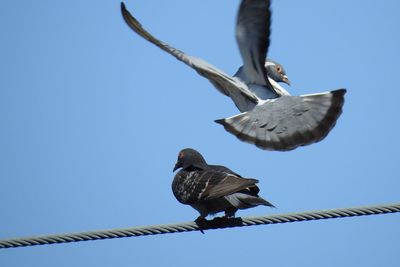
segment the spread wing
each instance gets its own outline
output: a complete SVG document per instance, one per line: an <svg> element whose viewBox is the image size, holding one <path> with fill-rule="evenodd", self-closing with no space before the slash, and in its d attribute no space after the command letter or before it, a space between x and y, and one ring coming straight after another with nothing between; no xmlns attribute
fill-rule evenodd
<svg viewBox="0 0 400 267"><path fill-rule="evenodd" d="M121 1L121 11L124 19L130 28L142 37L176 58L192 68L202 76L206 78L222 93L228 96L239 93L247 98L247 99L256 104L258 103L258 99L255 94L248 90L246 84L237 79L230 76L208 63L201 59L187 55L183 52L159 40L153 36L143 28L139 21L134 18L126 8L124 3Z"/></svg>
<svg viewBox="0 0 400 267"><path fill-rule="evenodd" d="M243 61L243 67L246 77L246 82L266 86L270 91L275 91L274 87L272 86L267 78L267 72L265 68L265 61L270 41L269 38L270 34L271 14L269 7L270 5L270 1L264 0L242 0L237 17L236 38Z"/></svg>
<svg viewBox="0 0 400 267"><path fill-rule="evenodd" d="M256 106L253 110L228 118L215 121L222 124L227 131L235 135L240 140L254 144L260 148L267 150L273 150L284 151L291 150L299 146L307 145L321 140L326 137L335 124L341 113L344 102L345 89L323 93L298 96L282 96L276 99L270 100Z"/></svg>

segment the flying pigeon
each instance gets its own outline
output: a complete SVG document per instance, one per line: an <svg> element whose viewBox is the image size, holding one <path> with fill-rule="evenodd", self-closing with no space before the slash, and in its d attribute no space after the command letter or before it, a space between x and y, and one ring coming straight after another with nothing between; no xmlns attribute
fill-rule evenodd
<svg viewBox="0 0 400 267"><path fill-rule="evenodd" d="M292 96L277 83L281 81L289 83L282 66L273 61L266 59L267 52L269 45L270 26L271 20L270 1L264 0L242 0L237 17L236 37L243 64L234 76L228 75L201 59L187 55L183 52L159 40L146 31L142 26L127 10L123 2L121 5L122 14L127 24L138 34L147 40L191 67L208 80L222 93L231 98L237 107L242 113L225 119L215 120L228 131L241 140L255 145L262 149L268 150L287 151L322 140L334 126L341 113L344 102L345 88L333 91L299 96ZM273 74L277 74L282 78L279 79Z"/></svg>
<svg viewBox="0 0 400 267"><path fill-rule="evenodd" d="M262 205L274 207L271 203L258 196L259 189L256 185L258 179L244 178L226 167L217 165L208 165L202 155L197 151L187 147L179 152L177 161L173 171L181 168L181 170L176 174L172 183L172 190L174 195L179 202L183 204L189 205L195 209L201 214L197 220L204 220L209 215L224 211L226 219L234 217L237 210L250 208Z"/></svg>

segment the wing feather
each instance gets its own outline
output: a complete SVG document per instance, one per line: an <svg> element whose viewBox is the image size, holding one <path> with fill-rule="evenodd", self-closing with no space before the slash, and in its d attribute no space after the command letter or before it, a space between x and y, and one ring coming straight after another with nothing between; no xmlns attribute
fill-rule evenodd
<svg viewBox="0 0 400 267"><path fill-rule="evenodd" d="M267 78L267 72L265 66L265 62L270 41L270 27L271 21L270 0L242 0L237 17L236 34L236 38L242 58L244 71L249 83L252 83L265 86L270 90L275 91L274 87L272 86Z"/></svg>
<svg viewBox="0 0 400 267"><path fill-rule="evenodd" d="M126 9L125 4L121 1L121 11L124 19L128 26L139 35L148 41L152 43L161 49L175 57L175 58L189 66L195 70L202 76L206 78L222 93L228 96L239 93L244 96L250 101L254 103L258 103L258 99L255 94L248 90L247 85L239 80L226 74L214 66L201 59L187 55L182 51L171 46L163 42L156 38L143 28L139 21L131 15L131 13Z"/></svg>

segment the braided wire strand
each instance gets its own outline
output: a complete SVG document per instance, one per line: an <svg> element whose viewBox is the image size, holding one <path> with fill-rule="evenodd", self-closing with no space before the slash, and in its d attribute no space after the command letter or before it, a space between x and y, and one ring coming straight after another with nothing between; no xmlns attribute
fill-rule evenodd
<svg viewBox="0 0 400 267"><path fill-rule="evenodd" d="M238 218L231 223L213 223L214 219L209 224L204 227L200 227L196 222L190 222L175 224L168 224L118 229L114 229L94 231L65 234L61 234L33 237L9 239L7 240L0 240L0 249L52 244L53 244L106 239L128 237L133 237L171 233L175 233L195 231L211 229L219 229L237 227L275 224L307 221L327 219L383 214L400 212L400 204L394 204L390 205L385 205L362 207L336 209L304 212L272 215L252 217Z"/></svg>

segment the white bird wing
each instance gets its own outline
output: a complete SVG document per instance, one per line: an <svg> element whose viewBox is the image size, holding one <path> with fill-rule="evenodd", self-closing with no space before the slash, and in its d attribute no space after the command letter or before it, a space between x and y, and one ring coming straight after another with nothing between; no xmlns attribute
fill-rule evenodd
<svg viewBox="0 0 400 267"><path fill-rule="evenodd" d="M144 29L137 19L134 18L126 8L123 2L121 2L121 11L124 19L130 28L142 37L157 46L161 49L170 54L195 70L202 76L206 78L222 93L228 96L237 95L239 94L243 96L252 103L257 104L259 99L254 93L248 90L247 85L238 79L230 76L226 74L217 68L201 59L187 55L183 52L157 39Z"/></svg>

